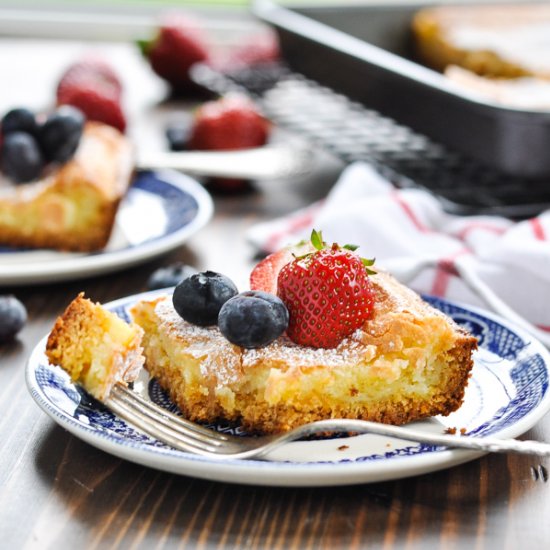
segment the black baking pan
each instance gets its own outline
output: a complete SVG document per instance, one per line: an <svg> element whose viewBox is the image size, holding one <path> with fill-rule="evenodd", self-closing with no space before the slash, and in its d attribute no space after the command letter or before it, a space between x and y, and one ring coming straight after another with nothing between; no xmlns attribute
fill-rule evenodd
<svg viewBox="0 0 550 550"><path fill-rule="evenodd" d="M273 27L278 33L284 58L293 69L358 101L465 155L505 174L534 179L550 178L550 112L509 108L476 98L437 72L415 62L412 48L411 21L415 12L431 3L399 4L393 2L376 4L326 4L285 7L268 0L257 0L252 3L252 11L259 18Z"/></svg>

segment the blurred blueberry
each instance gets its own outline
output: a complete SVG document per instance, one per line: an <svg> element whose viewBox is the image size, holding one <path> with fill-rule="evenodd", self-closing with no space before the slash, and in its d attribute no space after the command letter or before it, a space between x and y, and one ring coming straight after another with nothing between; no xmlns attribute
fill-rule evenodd
<svg viewBox="0 0 550 550"><path fill-rule="evenodd" d="M67 105L63 105L50 115L39 130L39 142L45 156L48 161L65 162L69 160L74 154L78 146L84 128L85 118L82 112L77 108Z"/></svg>
<svg viewBox="0 0 550 550"><path fill-rule="evenodd" d="M12 340L19 332L23 327L27 319L27 313L25 307L18 299L11 295L0 296L0 343Z"/></svg>
<svg viewBox="0 0 550 550"><path fill-rule="evenodd" d="M16 183L28 182L37 179L41 174L44 167L44 160L40 149L34 137L27 133L18 131L6 135L4 139L1 158L2 164L2 169L6 175Z"/></svg>
<svg viewBox="0 0 550 550"><path fill-rule="evenodd" d="M168 143L170 151L183 151L188 149L188 143L191 131L191 120L179 120L170 123L166 128L165 133Z"/></svg>
<svg viewBox="0 0 550 550"><path fill-rule="evenodd" d="M1 131L4 136L10 133L21 131L36 136L38 131L38 125L34 113L28 109L24 108L14 108L5 114L1 121Z"/></svg>
<svg viewBox="0 0 550 550"><path fill-rule="evenodd" d="M149 278L147 282L147 289L152 290L176 286L184 279L197 273L196 269L183 263L176 263L174 264L162 267L154 271Z"/></svg>

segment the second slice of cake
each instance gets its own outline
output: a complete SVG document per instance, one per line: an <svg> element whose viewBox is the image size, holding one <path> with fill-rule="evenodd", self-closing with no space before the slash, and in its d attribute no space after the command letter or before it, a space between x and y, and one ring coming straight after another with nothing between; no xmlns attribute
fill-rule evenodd
<svg viewBox="0 0 550 550"><path fill-rule="evenodd" d="M97 122L87 122L74 158L41 180L21 185L0 185L0 245L31 248L51 248L60 250L85 252L102 249L107 244L113 228L118 207L130 184L133 171L133 158L131 146L127 138L114 128Z"/></svg>

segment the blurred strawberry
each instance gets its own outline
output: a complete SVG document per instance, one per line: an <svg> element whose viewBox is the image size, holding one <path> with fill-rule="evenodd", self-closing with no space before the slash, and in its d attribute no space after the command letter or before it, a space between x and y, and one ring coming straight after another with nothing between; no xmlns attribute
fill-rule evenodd
<svg viewBox="0 0 550 550"><path fill-rule="evenodd" d="M123 132L126 127L126 120L121 106L122 84L114 69L107 61L95 56L86 56L68 67L61 77L57 89L57 105L71 105L81 110L88 120L99 121L114 127Z"/></svg>
<svg viewBox="0 0 550 550"><path fill-rule="evenodd" d="M64 100L67 92L71 90L76 86L81 87L83 81L94 83L94 88L100 87L110 94L113 94L120 98L122 91L122 84L117 74L112 66L102 58L94 55L87 55L69 66L62 75L59 81L56 92L58 105L66 102Z"/></svg>
<svg viewBox="0 0 550 550"><path fill-rule="evenodd" d="M190 138L190 148L198 150L232 150L252 148L264 145L268 139L271 124L260 114L252 101L245 96L233 94L215 101L206 102L196 111Z"/></svg>
<svg viewBox="0 0 550 550"><path fill-rule="evenodd" d="M91 81L82 80L78 85L74 85L66 89L63 94L62 102L57 103L75 106L85 114L87 120L97 121L114 127L124 133L126 126L126 120L119 99L114 93L106 91L104 88Z"/></svg>
<svg viewBox="0 0 550 550"><path fill-rule="evenodd" d="M270 129L270 124L258 111L253 102L245 96L233 94L215 101L206 102L196 111L189 138L189 148L196 150L237 150L258 147L264 145L268 140ZM229 192L242 192L250 189L250 182L240 179L218 178L212 178L209 183L210 189L214 191Z"/></svg>
<svg viewBox="0 0 550 550"><path fill-rule="evenodd" d="M274 63L280 60L280 51L278 38L276 34L267 29L263 32L252 35L244 40L245 41L229 52L227 56L216 63L216 67L224 72L230 72L260 65Z"/></svg>
<svg viewBox="0 0 550 550"><path fill-rule="evenodd" d="M195 63L207 61L210 55L208 43L199 22L185 15L177 14L166 18L162 23L158 31L158 35L151 41L141 43L143 54L147 57L154 72L169 83L175 93L186 93L196 90L198 86L190 79L189 70Z"/></svg>

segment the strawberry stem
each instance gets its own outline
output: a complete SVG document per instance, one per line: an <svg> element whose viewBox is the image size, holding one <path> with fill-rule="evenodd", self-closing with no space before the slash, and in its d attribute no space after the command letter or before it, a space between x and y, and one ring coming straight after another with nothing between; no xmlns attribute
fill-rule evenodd
<svg viewBox="0 0 550 550"><path fill-rule="evenodd" d="M136 39L136 44L139 49L141 53L145 58L149 58L149 52L152 46L153 40L151 39L138 39L137 41Z"/></svg>
<svg viewBox="0 0 550 550"><path fill-rule="evenodd" d="M321 230L312 229L310 240L314 248L318 251L328 248L323 239ZM360 257L362 264L363 264L368 275L374 275L378 273L374 270L368 269L375 264L375 258L369 259ZM351 244L347 244L341 247L336 243L332 243L332 247L335 251L340 248L354 252L360 247L357 245ZM295 256L296 259L301 259L313 255L312 251L300 256Z"/></svg>
<svg viewBox="0 0 550 550"><path fill-rule="evenodd" d="M325 244L322 238L322 232L317 230L313 229L311 235L311 241L316 250L322 250L325 246Z"/></svg>

